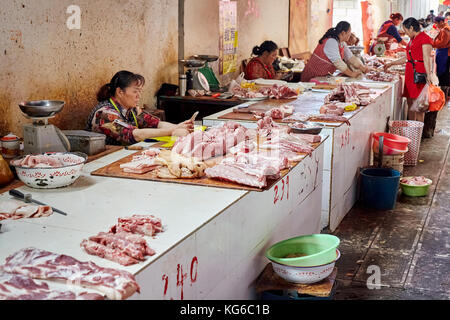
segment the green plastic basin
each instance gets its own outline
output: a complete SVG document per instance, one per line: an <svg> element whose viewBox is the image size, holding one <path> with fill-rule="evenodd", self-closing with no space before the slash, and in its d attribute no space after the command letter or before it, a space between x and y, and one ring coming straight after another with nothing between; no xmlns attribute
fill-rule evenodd
<svg viewBox="0 0 450 320"><path fill-rule="evenodd" d="M408 196L415 197L425 196L428 194L430 185L432 184L432 180L431 179L427 179L429 182L429 184L425 185L418 186L410 185L400 182L401 190L402 188L402 193ZM409 177L404 177L407 178L411 178Z"/></svg>
<svg viewBox="0 0 450 320"><path fill-rule="evenodd" d="M265 255L268 259L277 263L292 266L296 266L307 267L324 265L333 261L337 258L336 250L340 242L339 238L335 236L327 234L311 234L284 240L273 245L266 251ZM305 256L298 257L286 258L289 255L295 255L297 254L301 254Z"/></svg>

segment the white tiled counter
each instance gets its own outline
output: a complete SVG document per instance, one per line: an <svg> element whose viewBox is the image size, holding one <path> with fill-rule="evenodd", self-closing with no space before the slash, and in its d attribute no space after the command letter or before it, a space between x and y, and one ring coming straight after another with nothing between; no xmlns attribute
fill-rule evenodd
<svg viewBox="0 0 450 320"><path fill-rule="evenodd" d="M6 257L20 249L31 246L71 256L82 261L90 260L101 266L123 269L135 274L142 293L133 295L130 299L249 299L256 298L252 284L268 262L264 255L265 250L277 241L300 235L320 232L321 203L324 142L311 155L306 157L299 163L282 179L265 192L257 192L138 180L91 176L89 173L136 151L121 150L85 165L82 175L73 185L62 189L46 190L32 189L26 186L17 189L25 193L31 193L33 198L66 212L67 217L57 213L45 218L13 220L4 220L0 235L0 263L4 263ZM80 246L82 240L101 231L106 231L117 222L117 218L134 214L152 214L162 219L165 230L154 238L146 237L149 246L157 252L142 263L125 267L111 261L87 254ZM0 200L9 199L9 194L0 194Z"/></svg>
<svg viewBox="0 0 450 320"><path fill-rule="evenodd" d="M325 142L324 161L321 229L329 226L333 232L357 200L357 178L359 168L369 165L370 149L370 133L375 132L384 132L387 123L387 119L391 114L393 87L377 82L372 88L376 93L372 97L374 102L353 112L345 113L344 116L348 118L351 125L340 123L322 123L325 125L320 134L323 138L330 137ZM326 93L320 92L308 92L299 96L295 104L295 112L318 114L320 108L323 104ZM208 126L223 124L225 120L218 117L233 111L233 107L226 110L204 118L202 124ZM256 121L236 121L249 128L257 127ZM316 99L311 98L313 94Z"/></svg>

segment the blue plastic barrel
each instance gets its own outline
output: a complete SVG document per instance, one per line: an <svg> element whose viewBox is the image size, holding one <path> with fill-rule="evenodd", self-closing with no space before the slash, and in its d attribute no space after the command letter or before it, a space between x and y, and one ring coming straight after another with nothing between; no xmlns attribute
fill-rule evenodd
<svg viewBox="0 0 450 320"><path fill-rule="evenodd" d="M379 210L390 210L394 208L397 197L398 189L399 188L400 172L391 168L367 168L361 170L361 194L364 205Z"/></svg>

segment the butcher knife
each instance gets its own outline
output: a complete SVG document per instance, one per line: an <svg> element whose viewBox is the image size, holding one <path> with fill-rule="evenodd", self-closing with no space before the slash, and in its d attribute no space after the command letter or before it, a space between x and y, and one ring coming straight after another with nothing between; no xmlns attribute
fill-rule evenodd
<svg viewBox="0 0 450 320"><path fill-rule="evenodd" d="M17 190L14 189L9 191L9 194L13 196L26 202L32 202L40 205L47 206L47 204L45 204L36 200L32 199L31 194L24 194L21 192ZM52 210L63 215L67 215L66 213L60 210L53 207L52 206Z"/></svg>

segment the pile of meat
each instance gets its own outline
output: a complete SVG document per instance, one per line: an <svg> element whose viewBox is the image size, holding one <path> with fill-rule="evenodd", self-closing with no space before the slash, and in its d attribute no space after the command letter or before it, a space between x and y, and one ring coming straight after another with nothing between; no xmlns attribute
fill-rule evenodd
<svg viewBox="0 0 450 320"><path fill-rule="evenodd" d="M230 121L225 123L222 127L213 127L206 131L195 131L187 136L179 138L173 146L172 151L187 157L193 157L199 160L206 160L216 156L221 156L227 153L229 149L241 142L253 138L255 134L254 130L250 130L235 122Z"/></svg>
<svg viewBox="0 0 450 320"><path fill-rule="evenodd" d="M14 220L24 218L37 218L50 216L54 212L50 206L39 205L26 203L22 201L11 199L13 200L6 200L0 202L0 221L6 219L12 219Z"/></svg>
<svg viewBox="0 0 450 320"><path fill-rule="evenodd" d="M151 215L132 215L134 216L123 218L119 218L118 223L107 232L101 232L95 236L85 239L81 243L81 247L83 247L87 253L101 257L118 263L126 266L138 263L145 260L145 257L154 255L155 251L149 247L146 241L142 236L153 236L162 231L162 227L161 220Z"/></svg>
<svg viewBox="0 0 450 320"><path fill-rule="evenodd" d="M9 163L12 165L26 168L56 168L61 167L67 165L72 165L82 163L86 160L79 156L73 154L55 153L53 154L31 155L27 155L21 159L13 160Z"/></svg>
<svg viewBox="0 0 450 320"><path fill-rule="evenodd" d="M124 172L142 174L155 170L157 178L170 178L174 179L179 178L199 178L204 176L204 170L206 166L204 163L194 158L181 155L177 153L166 150L160 150L155 148L151 148L142 152L138 155L133 156L132 161L120 165L120 167Z"/></svg>
<svg viewBox="0 0 450 320"><path fill-rule="evenodd" d="M273 84L272 86L266 87L262 87L257 90L252 90L249 88L243 88L239 86L235 86L231 91L236 97L241 98L261 98L265 97L277 99L287 99L294 98L298 96L298 92L288 86L282 85Z"/></svg>
<svg viewBox="0 0 450 320"><path fill-rule="evenodd" d="M288 122L307 121L328 122L342 122L348 124L350 127L350 124L349 120L345 117L339 115L331 114L306 114L300 113L298 112L288 117L283 119L283 122Z"/></svg>
<svg viewBox="0 0 450 320"><path fill-rule="evenodd" d="M397 79L397 76L393 74L384 72L382 71L372 71L365 74L365 77L370 80L384 82L391 82Z"/></svg>
<svg viewBox="0 0 450 320"><path fill-rule="evenodd" d="M31 247L16 252L6 258L5 264L0 266L0 299L102 299L104 294L109 299L117 300L126 299L140 289L133 275L126 271L101 267L92 262L82 262L70 256L55 253ZM83 292L78 295L70 291L54 291L46 284L34 282L35 279L46 280L50 283L65 283L72 286L93 289L102 295Z"/></svg>
<svg viewBox="0 0 450 320"><path fill-rule="evenodd" d="M415 176L417 177L402 178L400 181L401 183L413 186L422 186L431 184L430 180L426 178L423 176Z"/></svg>
<svg viewBox="0 0 450 320"><path fill-rule="evenodd" d="M369 88L360 84L354 83L346 84L348 83L341 83L329 94L325 98L325 104L337 102L344 102L349 104L353 103L364 106L369 104L371 101L370 95L371 91Z"/></svg>
<svg viewBox="0 0 450 320"><path fill-rule="evenodd" d="M277 107L273 108L266 112L260 112L254 111L253 113L255 117L255 118L259 119L264 117L267 116L271 117L273 119L282 119L288 116L293 114L294 108L293 106L289 105L284 105Z"/></svg>
<svg viewBox="0 0 450 320"><path fill-rule="evenodd" d="M258 121L258 133L259 137L265 137L263 142L253 140L243 141L235 147L230 149L229 156L225 158L219 163L212 167L205 170L206 175L210 178L233 182L245 185L259 188L263 188L267 186L268 179L275 179L279 178L281 174L281 170L288 168L290 162L300 161L307 154L309 154L315 149L309 144L313 141L317 141L318 136L302 135L298 135L289 133L290 128L286 126L279 126L274 123L271 117L267 116Z"/></svg>
<svg viewBox="0 0 450 320"><path fill-rule="evenodd" d="M325 104L319 109L320 114L326 114L342 116L344 114L345 110L345 106L349 104L341 102L340 102L335 102L331 103Z"/></svg>

